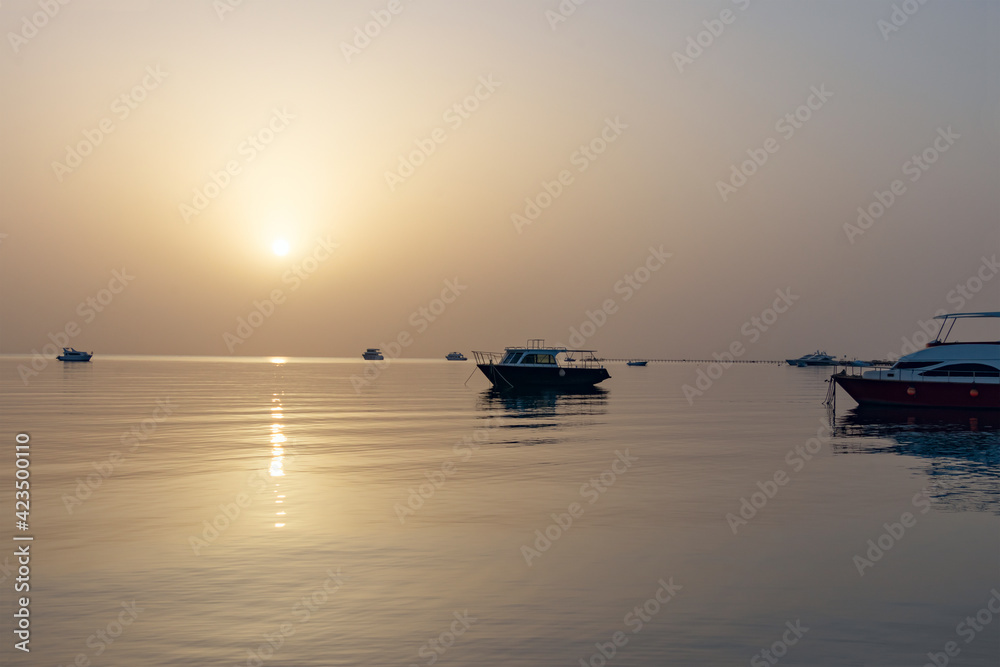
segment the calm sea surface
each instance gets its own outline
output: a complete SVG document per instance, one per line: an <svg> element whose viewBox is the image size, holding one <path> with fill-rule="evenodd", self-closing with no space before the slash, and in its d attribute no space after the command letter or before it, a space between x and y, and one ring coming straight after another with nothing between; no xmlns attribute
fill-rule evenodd
<svg viewBox="0 0 1000 667"><path fill-rule="evenodd" d="M1000 665L1000 612L1000 558L1000 449L996 417L958 413L858 413L842 394L834 417L823 404L826 371L776 366L733 366L690 406L680 387L696 380L696 365L608 366L613 378L590 394L494 395L470 363L396 361L358 392L350 381L367 367L361 361L96 357L92 364L50 364L25 387L16 370L27 358L0 357L2 440L0 499L9 516L2 553L3 665L567 665L902 665L947 664ZM14 547L15 535L31 534L30 655L13 649ZM30 531L14 530L14 443L17 432L30 433Z"/></svg>

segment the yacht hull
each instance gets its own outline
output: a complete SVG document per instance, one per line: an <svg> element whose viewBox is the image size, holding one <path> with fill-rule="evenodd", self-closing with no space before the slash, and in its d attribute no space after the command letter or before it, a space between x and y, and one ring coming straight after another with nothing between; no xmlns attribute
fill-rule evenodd
<svg viewBox="0 0 1000 667"><path fill-rule="evenodd" d="M786 363L791 366L802 367L832 367L840 365L839 362L834 361L826 362L812 362L793 359L787 359Z"/></svg>
<svg viewBox="0 0 1000 667"><path fill-rule="evenodd" d="M873 379L851 376L833 375L833 380L861 405L922 407L929 408L952 408L1000 410L1000 384L987 384L967 382L939 382L927 381L911 382L895 380Z"/></svg>
<svg viewBox="0 0 1000 667"><path fill-rule="evenodd" d="M575 388L593 386L611 377L606 369L600 368L536 367L492 364L477 364L478 368L497 389L539 387L564 388Z"/></svg>

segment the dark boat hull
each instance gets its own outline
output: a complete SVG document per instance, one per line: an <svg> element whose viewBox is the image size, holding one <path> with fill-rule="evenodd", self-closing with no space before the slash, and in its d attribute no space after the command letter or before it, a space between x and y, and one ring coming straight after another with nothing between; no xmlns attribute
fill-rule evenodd
<svg viewBox="0 0 1000 667"><path fill-rule="evenodd" d="M554 388L576 388L593 386L611 377L605 368L578 368L501 366L493 364L477 364L478 367L496 389L545 387Z"/></svg>
<svg viewBox="0 0 1000 667"><path fill-rule="evenodd" d="M951 408L1000 410L1000 384L961 383L957 382L910 382L894 380L867 379L860 377L834 374L833 378L859 405L921 407L928 408Z"/></svg>

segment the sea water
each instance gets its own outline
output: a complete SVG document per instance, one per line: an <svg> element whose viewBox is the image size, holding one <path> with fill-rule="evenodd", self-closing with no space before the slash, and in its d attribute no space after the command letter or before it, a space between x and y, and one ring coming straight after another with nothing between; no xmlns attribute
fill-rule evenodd
<svg viewBox="0 0 1000 667"><path fill-rule="evenodd" d="M3 665L568 665L852 665L1000 665L1000 446L995 415L858 411L843 393L834 412L823 406L828 370L733 364L701 396L681 391L697 379L697 365L608 366L612 376L591 393L495 394L470 362L395 361L374 373L361 360L96 357L91 363L57 364L24 382L16 369L29 358L0 357L2 436L0 506L8 508L8 546L0 554L4 627L0 661ZM30 526L15 529L15 445L19 433L30 438ZM30 597L30 654L17 649L14 612L21 597ZM17 547L30 544L30 592L17 592Z"/></svg>

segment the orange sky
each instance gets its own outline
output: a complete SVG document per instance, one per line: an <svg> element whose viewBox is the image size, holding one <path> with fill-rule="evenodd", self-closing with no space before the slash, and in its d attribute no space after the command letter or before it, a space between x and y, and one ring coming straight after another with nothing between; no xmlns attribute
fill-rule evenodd
<svg viewBox="0 0 1000 667"><path fill-rule="evenodd" d="M749 358L784 358L826 347L831 353L873 357L892 352L937 310L1000 310L1000 233L999 6L991 1L916 4L912 14L894 13L892 2L721 0L671 3L589 1L569 13L566 2L414 0L350 2L227 0L49 2L4 0L0 9L5 42L0 64L4 100L0 226L0 353L29 353L72 329L71 345L103 353L348 356L410 334L406 357L438 357L451 350L494 349L538 336L567 344L575 330L607 356L706 357L741 340ZM777 290L795 297L766 330L753 323L775 305ZM276 239L288 240L287 256L272 251Z"/></svg>

